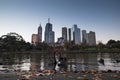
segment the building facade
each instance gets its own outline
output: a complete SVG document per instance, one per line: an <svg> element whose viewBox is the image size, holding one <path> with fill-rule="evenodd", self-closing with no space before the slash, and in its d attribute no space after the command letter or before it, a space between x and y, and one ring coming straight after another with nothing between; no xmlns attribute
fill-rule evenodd
<svg viewBox="0 0 120 80"><path fill-rule="evenodd" d="M55 34L54 36L54 31L50 31L49 34L49 44L53 44L55 41L54 42L55 39L54 38Z"/></svg>
<svg viewBox="0 0 120 80"><path fill-rule="evenodd" d="M68 34L69 38L68 39L71 44L71 28L68 29Z"/></svg>
<svg viewBox="0 0 120 80"><path fill-rule="evenodd" d="M87 34L87 44L90 46L95 46L96 44L96 39L95 32L91 31Z"/></svg>
<svg viewBox="0 0 120 80"><path fill-rule="evenodd" d="M74 44L79 45L81 44L81 40L80 27L79 29L75 23L72 28L72 33L71 37L73 41Z"/></svg>
<svg viewBox="0 0 120 80"><path fill-rule="evenodd" d="M62 30L62 36L64 40L64 43L67 42L67 27L63 27Z"/></svg>
<svg viewBox="0 0 120 80"><path fill-rule="evenodd" d="M42 28L41 23L38 28L38 41L39 43L42 42Z"/></svg>
<svg viewBox="0 0 120 80"><path fill-rule="evenodd" d="M87 44L87 35L86 30L82 30L82 42L83 44Z"/></svg>
<svg viewBox="0 0 120 80"><path fill-rule="evenodd" d="M38 34L32 34L32 38L31 42L35 47L37 45L38 41Z"/></svg>
<svg viewBox="0 0 120 80"><path fill-rule="evenodd" d="M54 39L55 39L54 35L55 35L54 31L52 31L52 25L49 21L48 19L48 22L45 27L45 42L48 44L54 43Z"/></svg>

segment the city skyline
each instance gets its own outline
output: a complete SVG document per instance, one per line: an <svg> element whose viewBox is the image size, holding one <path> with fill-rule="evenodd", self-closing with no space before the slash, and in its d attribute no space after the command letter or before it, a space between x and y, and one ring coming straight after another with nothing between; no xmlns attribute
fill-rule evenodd
<svg viewBox="0 0 120 80"><path fill-rule="evenodd" d="M96 36L95 32L91 31L89 31L89 34L86 30L82 30L76 26L78 25L76 24L75 24L71 27L73 28L62 27L61 32L62 32L62 36L56 39L58 40L55 42L55 32L51 29L53 29L52 23L50 23L50 19L48 17L48 23L46 23L44 35L44 39L42 42L42 33L43 35L42 31L43 33L42 29L43 29L41 25L41 23L38 28L38 32L37 34L33 33L31 37L31 42L33 45L37 45L39 43L44 42L52 46L53 45L56 43L57 46L59 46L63 45L67 42L72 43L70 44L81 45L81 44L93 46L96 45Z"/></svg>
<svg viewBox="0 0 120 80"><path fill-rule="evenodd" d="M83 30L92 31L96 32L96 41L101 41L104 43L111 39L118 40L120 40L120 36L119 38L120 32L120 4L119 6L120 2L119 0L33 0L9 0L11 1L5 0L0 0L0 29L0 36L4 35L10 32L15 32L23 36L23 37L26 41L31 42L31 37L32 33L37 33L37 29L40 23L43 29L43 33L45 30L45 24L47 23L47 19L50 18L53 25L53 31L55 31L55 42L58 40L56 39L62 36L61 28L64 27L71 28L73 24L77 24L79 29ZM42 42L44 39L44 32L42 35Z"/></svg>

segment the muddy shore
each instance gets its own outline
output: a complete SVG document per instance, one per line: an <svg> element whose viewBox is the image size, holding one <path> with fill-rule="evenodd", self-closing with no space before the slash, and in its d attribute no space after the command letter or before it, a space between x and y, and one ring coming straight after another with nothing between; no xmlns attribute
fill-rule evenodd
<svg viewBox="0 0 120 80"><path fill-rule="evenodd" d="M76 72L78 71L72 72L48 72L50 71L43 73L45 72L34 73L34 76L33 73L29 74L28 73L24 73L24 75L26 75L26 77L24 76L23 78L23 71L22 73L14 72L4 73L0 73L0 80L120 80L120 71L112 71L110 70L106 71L102 71L91 70L87 71L82 71Z"/></svg>

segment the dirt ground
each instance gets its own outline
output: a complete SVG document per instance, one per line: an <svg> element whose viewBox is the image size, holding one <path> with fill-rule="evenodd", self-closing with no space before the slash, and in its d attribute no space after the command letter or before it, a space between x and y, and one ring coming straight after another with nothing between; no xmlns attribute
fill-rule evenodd
<svg viewBox="0 0 120 80"><path fill-rule="evenodd" d="M26 78L20 78L20 76L19 76L15 73L0 73L0 80L120 80L120 71L109 71L111 70L107 71L98 71L93 70L89 71L84 71L76 72L78 71L74 72L56 72L51 74L51 73L47 75L40 75L32 77Z"/></svg>

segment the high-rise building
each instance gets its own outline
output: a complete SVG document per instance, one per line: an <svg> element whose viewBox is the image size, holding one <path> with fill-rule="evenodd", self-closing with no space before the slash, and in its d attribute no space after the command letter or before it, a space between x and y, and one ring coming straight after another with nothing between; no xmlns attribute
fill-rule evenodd
<svg viewBox="0 0 120 80"><path fill-rule="evenodd" d="M38 42L38 34L32 34L32 40L31 41L34 46L36 46Z"/></svg>
<svg viewBox="0 0 120 80"><path fill-rule="evenodd" d="M51 24L49 19L48 18L48 23L46 24L45 31L45 42L49 44L52 43L54 43L54 36L55 34L53 30L52 32L52 24Z"/></svg>
<svg viewBox="0 0 120 80"><path fill-rule="evenodd" d="M82 42L83 44L87 44L87 35L86 30L82 30Z"/></svg>
<svg viewBox="0 0 120 80"><path fill-rule="evenodd" d="M39 43L42 42L42 28L41 23L38 28L38 41Z"/></svg>
<svg viewBox="0 0 120 80"><path fill-rule="evenodd" d="M52 44L55 42L54 35L54 31L50 31L49 34L49 43Z"/></svg>
<svg viewBox="0 0 120 80"><path fill-rule="evenodd" d="M75 44L81 44L81 39L80 32L80 28L77 28L75 31Z"/></svg>
<svg viewBox="0 0 120 80"><path fill-rule="evenodd" d="M87 43L89 46L93 46L96 45L96 39L95 32L91 31L87 34L88 39L87 37Z"/></svg>
<svg viewBox="0 0 120 80"><path fill-rule="evenodd" d="M71 28L69 28L68 31L69 39L70 44L71 42Z"/></svg>
<svg viewBox="0 0 120 80"><path fill-rule="evenodd" d="M77 25L75 23L72 28L72 36L71 36L74 44L80 45L81 43L81 39L80 28L77 28Z"/></svg>
<svg viewBox="0 0 120 80"><path fill-rule="evenodd" d="M67 42L67 29L68 28L64 27L62 29L62 37L64 38L64 42Z"/></svg>

